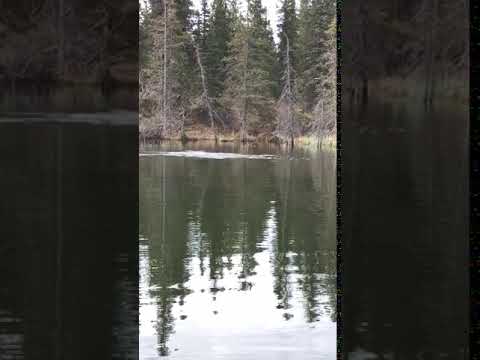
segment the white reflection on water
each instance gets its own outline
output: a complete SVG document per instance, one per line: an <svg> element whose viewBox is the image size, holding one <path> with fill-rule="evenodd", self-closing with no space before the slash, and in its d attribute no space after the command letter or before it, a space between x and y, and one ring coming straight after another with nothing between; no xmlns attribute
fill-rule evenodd
<svg viewBox="0 0 480 360"><path fill-rule="evenodd" d="M273 290L274 278L274 247L278 238L278 232L273 201L266 220L263 240L259 251L254 256L257 263L254 274L245 279L252 287L242 292L239 288L239 275L241 271L241 254L233 255L231 259L233 265L230 270L225 269L222 278L213 283L206 272L202 275L199 256L190 257L188 266L191 276L182 286L192 291L184 300L183 306L178 301L173 304L172 313L175 323L175 332L171 335L168 345L171 350L170 359L191 360L275 360L300 359L305 360L332 359L336 358L336 326L326 312L321 313L315 323L305 322L304 296L297 285L302 276L292 267L289 272L289 279L291 296L289 309L277 308L279 302ZM158 312L157 300L150 294L149 275L148 240L140 237L140 360L158 359L158 335L155 324ZM319 295L319 303L328 303L328 295ZM204 268L208 268L208 258L204 260ZM213 293L209 290L214 287L221 290ZM195 236L193 228L189 236ZM284 319L287 313L290 320Z"/></svg>
<svg viewBox="0 0 480 360"><path fill-rule="evenodd" d="M182 151L178 152L146 152L140 153L140 157L155 156L165 156L184 157L193 158L216 159L274 159L278 158L277 156L266 154L255 155L251 154L229 153L218 152L196 151Z"/></svg>

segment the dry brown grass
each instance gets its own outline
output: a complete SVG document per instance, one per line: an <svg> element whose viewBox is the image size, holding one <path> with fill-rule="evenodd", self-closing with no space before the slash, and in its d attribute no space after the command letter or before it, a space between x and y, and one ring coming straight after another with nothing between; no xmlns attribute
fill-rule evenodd
<svg viewBox="0 0 480 360"><path fill-rule="evenodd" d="M185 136L184 141L215 141L215 135L210 127L200 124L194 124L188 126L185 131ZM141 137L147 140L160 140L160 130L158 126L155 126L153 122L146 119L142 119L139 129ZM240 142L240 138L239 134L231 130L222 131L217 129L217 137L219 142L227 143L228 142ZM276 142L277 139L270 133L261 133L255 136L249 135L246 142L255 143L269 143ZM318 147L318 141L316 137L307 135L296 138L295 144L300 147ZM336 136L332 135L324 138L321 142L321 147L327 149L336 149ZM170 137L161 140L170 141L182 141L181 134L176 134Z"/></svg>

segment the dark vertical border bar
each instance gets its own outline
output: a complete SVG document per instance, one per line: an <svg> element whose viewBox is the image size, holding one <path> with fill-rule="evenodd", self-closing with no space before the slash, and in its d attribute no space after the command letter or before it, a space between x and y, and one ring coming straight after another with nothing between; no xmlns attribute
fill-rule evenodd
<svg viewBox="0 0 480 360"><path fill-rule="evenodd" d="M462 359L468 358L469 294L469 231L472 238L478 234L471 222L479 215L469 215L469 177L468 140L478 139L475 127L469 128L469 115L477 121L476 108L469 114L468 95L478 96L475 89L469 94L469 3L461 0L449 1L427 0L418 1L342 0L341 40L342 103L341 110L341 200L339 204L341 221L341 261L339 290L341 294L341 356L347 359L366 358L425 359L441 358ZM473 167L479 168L473 156L479 147L471 149Z"/></svg>
<svg viewBox="0 0 480 360"><path fill-rule="evenodd" d="M480 66L478 63L480 52L480 38L479 34L480 26L480 4L477 0L470 3L470 114L470 287L471 309L470 340L471 354L478 354L478 341L475 341L475 335L478 335L480 314L479 305L480 300L479 279L480 275L478 270L480 263L479 257L480 251L479 237L480 233L480 136L479 112L480 92L479 80L480 76Z"/></svg>

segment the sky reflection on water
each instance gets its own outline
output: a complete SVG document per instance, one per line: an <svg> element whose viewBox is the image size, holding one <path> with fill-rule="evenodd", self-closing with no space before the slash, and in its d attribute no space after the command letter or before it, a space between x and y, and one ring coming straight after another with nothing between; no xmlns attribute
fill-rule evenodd
<svg viewBox="0 0 480 360"><path fill-rule="evenodd" d="M335 163L334 154L320 154L312 160L270 160L254 161L244 156L210 156L203 158L196 155L143 157L140 161L140 358L153 359L167 355L173 359L334 359L336 355L336 304Z"/></svg>

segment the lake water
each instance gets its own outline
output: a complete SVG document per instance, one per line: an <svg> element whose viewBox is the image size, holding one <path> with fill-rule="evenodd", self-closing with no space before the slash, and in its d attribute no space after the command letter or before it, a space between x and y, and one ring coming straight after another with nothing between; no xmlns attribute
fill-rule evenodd
<svg viewBox="0 0 480 360"><path fill-rule="evenodd" d="M406 102L372 104L361 112L352 112L347 106L343 106L341 186L342 192L340 206L342 227L341 242L341 276L342 292L341 301L343 358L350 360L369 359L390 359L399 360L422 359L468 359L469 280L468 221L469 212L468 197L468 107L445 104L426 110L421 102L414 104Z"/></svg>
<svg viewBox="0 0 480 360"><path fill-rule="evenodd" d="M187 147L179 145L148 145L141 148L139 169L140 273L140 358L147 360L166 356L173 359L228 360L336 359L336 156L334 151L297 151L290 155L268 147L243 147L225 144L217 146L198 143Z"/></svg>
<svg viewBox="0 0 480 360"><path fill-rule="evenodd" d="M138 359L138 289L137 284L138 238L138 128L135 124L128 126L112 126L101 120L105 115L79 115L75 120L70 116L47 116L0 118L0 214L2 221L0 231L0 360L29 360Z"/></svg>

